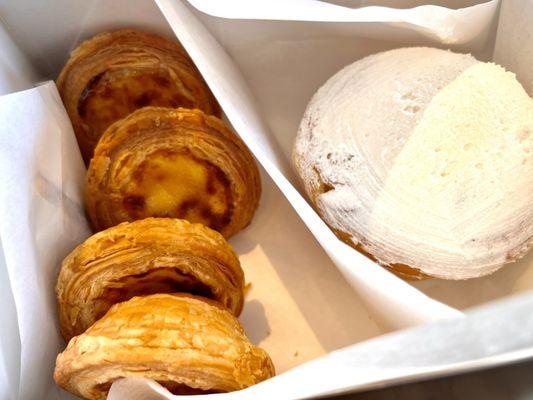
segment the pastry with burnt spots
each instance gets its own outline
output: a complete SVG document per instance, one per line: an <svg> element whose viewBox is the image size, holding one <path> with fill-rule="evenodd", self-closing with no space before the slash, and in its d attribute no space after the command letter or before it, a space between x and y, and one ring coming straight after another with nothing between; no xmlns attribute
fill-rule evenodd
<svg viewBox="0 0 533 400"><path fill-rule="evenodd" d="M200 74L183 48L176 40L169 40L154 34L129 29L100 34L81 44L72 54L57 80L57 85L71 121L84 159L88 163L93 153L93 149L102 133L114 122L126 116L136 109L146 106L178 107L197 108L209 114L219 115L219 107Z"/></svg>
<svg viewBox="0 0 533 400"><path fill-rule="evenodd" d="M192 224L184 220L167 218L149 218L130 223L126 222L93 235L71 252L63 261L56 287L56 291L59 308L60 329L65 340L82 333L106 312L114 304L140 295L181 292L201 295L218 302L236 316L240 314L243 304L244 275L237 256L221 234L199 224Z"/></svg>
<svg viewBox="0 0 533 400"><path fill-rule="evenodd" d="M261 189L258 168L249 150L233 131L221 120L197 110L148 107L136 111L125 118L115 123L104 133L97 146L88 170L86 193L87 210L94 230L100 230L116 225L121 222L153 217L169 217L180 218L206 225L228 238L249 224L257 207Z"/></svg>
<svg viewBox="0 0 533 400"><path fill-rule="evenodd" d="M59 386L80 397L91 400L104 400L113 381L122 378L143 378L155 380L175 394L192 394L226 392L242 389L274 376L274 368L271 360L266 352L250 343L236 318L224 308L206 299L187 295L154 294L142 297L135 297L125 302L114 305L105 315L84 333L72 339L65 350L57 357L54 377Z"/></svg>

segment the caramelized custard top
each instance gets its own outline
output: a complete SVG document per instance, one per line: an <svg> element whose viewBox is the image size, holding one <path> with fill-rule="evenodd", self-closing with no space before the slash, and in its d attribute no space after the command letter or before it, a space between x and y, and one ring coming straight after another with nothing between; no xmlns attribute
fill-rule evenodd
<svg viewBox="0 0 533 400"><path fill-rule="evenodd" d="M96 140L102 135L109 125L116 121L125 117L135 110L147 106L176 107L195 108L194 100L185 96L183 89L178 82L174 81L167 70L156 68L122 68L124 69L109 70L95 76L88 84L80 97L78 104L78 113L86 127L88 135Z"/></svg>
<svg viewBox="0 0 533 400"><path fill-rule="evenodd" d="M160 150L151 154L135 171L123 199L123 206L133 220L149 217L170 217L186 219L191 222L204 224L216 230L221 230L230 222L233 204L230 183L222 170L216 166L206 161L196 157L187 151L181 153Z"/></svg>

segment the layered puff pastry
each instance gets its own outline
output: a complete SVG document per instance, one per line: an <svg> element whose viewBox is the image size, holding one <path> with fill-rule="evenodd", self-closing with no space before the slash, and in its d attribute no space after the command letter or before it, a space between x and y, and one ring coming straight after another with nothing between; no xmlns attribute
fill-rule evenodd
<svg viewBox="0 0 533 400"><path fill-rule="evenodd" d="M63 261L56 287L61 332L66 341L72 337L80 334L106 313L113 304L127 300L134 296L161 293L184 292L203 296L218 302L235 315L239 315L243 305L244 275L237 256L231 247L219 233L199 224L192 224L184 220L165 218L149 218L129 223L124 223L93 235L69 254Z"/></svg>
<svg viewBox="0 0 533 400"><path fill-rule="evenodd" d="M124 221L129 221L150 217L176 217L203 224L222 233L226 238L231 236L249 224L258 205L261 189L258 168L248 148L224 122L213 116L209 116L199 110L146 107L133 113L109 127L100 140L88 170L86 193L87 211L94 229L101 230Z"/></svg>
<svg viewBox="0 0 533 400"><path fill-rule="evenodd" d="M198 297L187 295L156 294L143 297L135 297L128 301L114 305L105 316L89 328L85 333L72 339L65 350L57 357L54 377L59 386L76 395L89 400L105 399L112 382L121 378L143 378L155 380L175 394L226 392L244 388L274 376L274 367L266 352L250 343L236 318L218 304Z"/></svg>
<svg viewBox="0 0 533 400"><path fill-rule="evenodd" d="M73 126L84 160L88 163L99 138L108 126L139 108L146 106L178 107L197 108L209 114L219 115L220 111L219 107L200 74L183 48L176 40L172 41L153 34L130 29L99 34L83 43L73 51L70 58L57 79L57 85Z"/></svg>

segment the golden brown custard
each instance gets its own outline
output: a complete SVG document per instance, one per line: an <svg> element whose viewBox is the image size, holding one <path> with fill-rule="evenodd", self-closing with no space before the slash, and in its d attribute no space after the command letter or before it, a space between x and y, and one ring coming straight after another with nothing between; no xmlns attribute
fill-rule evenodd
<svg viewBox="0 0 533 400"><path fill-rule="evenodd" d="M56 82L60 94L72 124L84 161L89 164L98 140L109 126L138 109L150 106L174 108L181 107L203 110L207 115L220 115L220 108L196 67L179 42L146 32L129 29L123 29L118 31L101 33L86 41L73 51L67 63L62 70Z"/></svg>
<svg viewBox="0 0 533 400"><path fill-rule="evenodd" d="M132 221L149 217L161 217L180 218L205 225L229 237L248 225L258 204L260 189L259 172L251 154L244 144L224 122L197 109L150 107L143 107L110 126L99 140L87 173L86 200L87 211L94 231L102 230L126 221Z"/></svg>
<svg viewBox="0 0 533 400"><path fill-rule="evenodd" d="M186 90L179 81L173 80L167 69L141 68L123 68L114 70L108 70L92 78L82 93L78 105L78 113L84 124L88 135L97 140L112 123L128 115L137 109L147 106L175 107L195 108L197 102L192 98L185 97Z"/></svg>
<svg viewBox="0 0 533 400"><path fill-rule="evenodd" d="M124 197L123 205L132 219L141 219L149 216L164 217L176 217L197 223L201 223L218 231L230 222L232 209L232 195L228 179L220 169L207 161L199 159L188 152L180 152L158 151L152 154L133 172L133 178Z"/></svg>

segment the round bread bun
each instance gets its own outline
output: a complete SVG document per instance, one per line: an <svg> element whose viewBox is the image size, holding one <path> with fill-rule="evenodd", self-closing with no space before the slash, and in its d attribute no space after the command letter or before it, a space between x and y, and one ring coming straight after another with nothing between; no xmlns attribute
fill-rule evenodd
<svg viewBox="0 0 533 400"><path fill-rule="evenodd" d="M481 62L469 55L431 48L402 48L369 56L344 68L327 81L313 97L306 110L298 132L293 151L293 161L308 194L317 211L338 237L404 276L416 278L429 276L447 279L469 279L489 274L526 254L533 241L533 102L512 73L495 64Z"/></svg>

